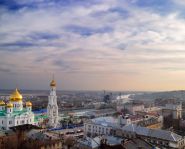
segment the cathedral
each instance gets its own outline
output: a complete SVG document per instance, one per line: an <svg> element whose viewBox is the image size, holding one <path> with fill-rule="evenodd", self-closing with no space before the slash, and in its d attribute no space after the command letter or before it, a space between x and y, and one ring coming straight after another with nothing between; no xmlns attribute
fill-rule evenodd
<svg viewBox="0 0 185 149"><path fill-rule="evenodd" d="M7 130L11 127L27 124L36 125L38 125L40 120L39 119L38 117L42 117L40 118L43 119L42 116L35 115L32 111L32 104L30 101L23 103L23 98L17 88L16 88L14 92L10 95L9 101L5 103L5 102L1 100L0 103L0 129L4 129ZM58 109L56 91L56 83L54 79L53 79L50 84L50 93L48 97L47 116L46 116L48 119L48 127L50 127L54 128L58 126Z"/></svg>
<svg viewBox="0 0 185 149"><path fill-rule="evenodd" d="M32 103L30 102L26 102L25 104L25 108L23 105L22 96L19 92L17 88L16 88L14 92L11 95L8 102L6 104L4 101L0 101L0 129L4 129L8 130L9 128L10 127L27 124L34 124L34 113L32 111Z"/></svg>

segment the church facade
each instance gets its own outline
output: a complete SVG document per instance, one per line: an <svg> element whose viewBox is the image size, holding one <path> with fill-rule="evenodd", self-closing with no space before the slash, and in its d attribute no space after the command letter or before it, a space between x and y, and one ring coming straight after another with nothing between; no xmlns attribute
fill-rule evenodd
<svg viewBox="0 0 185 149"><path fill-rule="evenodd" d="M34 114L32 111L32 103L30 102L26 102L24 107L23 105L22 96L19 92L17 88L16 88L14 92L11 95L8 102L6 104L4 101L0 101L0 129L4 129L8 130L10 127L27 124L34 124Z"/></svg>
<svg viewBox="0 0 185 149"><path fill-rule="evenodd" d="M9 99L9 101L5 103L3 100L0 100L0 129L8 130L11 127L27 124L35 125L39 125L40 121L41 123L43 119L48 119L48 123L47 126L51 128L54 128L58 126L58 109L56 91L56 83L54 79L53 79L50 84L50 93L48 97L47 115L43 117L42 115L35 115L32 110L32 104L30 101L23 103L23 98L17 88L15 90L10 96Z"/></svg>

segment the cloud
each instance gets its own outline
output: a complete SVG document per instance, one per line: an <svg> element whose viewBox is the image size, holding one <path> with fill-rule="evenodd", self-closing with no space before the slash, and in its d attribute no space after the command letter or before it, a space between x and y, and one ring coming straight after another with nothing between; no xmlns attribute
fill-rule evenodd
<svg viewBox="0 0 185 149"><path fill-rule="evenodd" d="M79 34L83 36L89 36L94 34L98 34L112 32L112 28L110 27L95 28L91 28L80 26L68 25L70 26L66 26L65 30L66 28L66 32L67 31Z"/></svg>
<svg viewBox="0 0 185 149"><path fill-rule="evenodd" d="M130 73L134 77L145 75L146 71L152 73L153 71L167 73L175 69L160 69L160 64L165 68L182 68L185 56L184 49L185 29L184 25L185 21L182 15L183 11L180 7L178 1L134 0L130 1L126 0L104 0L100 1L70 0L62 1L52 0L27 0L5 1L0 1L0 53L2 58L0 60L0 67L6 64L7 70L11 69L12 72L23 74L39 74L43 75L46 73L55 72L59 73L76 74L96 75L100 74L105 76L111 74L129 76Z"/></svg>
<svg viewBox="0 0 185 149"><path fill-rule="evenodd" d="M173 2L177 4L183 6L181 5L185 5L185 1L181 0L173 0Z"/></svg>

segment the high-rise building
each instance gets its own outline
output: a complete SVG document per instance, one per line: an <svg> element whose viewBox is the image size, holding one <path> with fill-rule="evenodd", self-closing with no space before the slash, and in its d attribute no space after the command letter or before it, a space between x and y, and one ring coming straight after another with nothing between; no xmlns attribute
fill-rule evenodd
<svg viewBox="0 0 185 149"><path fill-rule="evenodd" d="M50 89L51 87L50 91L50 95L48 97L48 101L47 112L49 120L49 124L48 122L49 127L55 127L53 128L57 127L58 123L58 107L57 103L56 88L56 83L54 79L53 79L50 84Z"/></svg>

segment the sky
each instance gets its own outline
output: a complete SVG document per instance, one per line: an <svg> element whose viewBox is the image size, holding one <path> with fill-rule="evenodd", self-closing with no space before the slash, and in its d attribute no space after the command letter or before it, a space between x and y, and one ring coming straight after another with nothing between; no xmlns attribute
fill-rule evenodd
<svg viewBox="0 0 185 149"><path fill-rule="evenodd" d="M0 0L0 89L14 89L16 86L22 89L48 89L53 73L57 82L57 88L60 90L130 90L145 91L174 90L185 89L185 0Z"/></svg>

